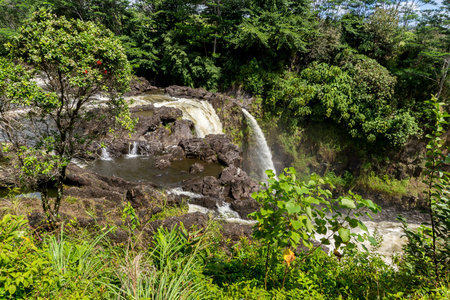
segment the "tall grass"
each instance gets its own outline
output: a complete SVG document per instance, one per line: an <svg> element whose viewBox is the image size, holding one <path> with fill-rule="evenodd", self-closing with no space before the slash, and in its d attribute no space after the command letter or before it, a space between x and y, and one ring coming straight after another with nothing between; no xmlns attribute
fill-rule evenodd
<svg viewBox="0 0 450 300"><path fill-rule="evenodd" d="M109 252L102 248L101 242L106 240L106 236L112 229L104 231L102 234L98 235L93 239L72 241L68 239L64 230L63 225L59 235L49 235L44 239L45 249L47 249L50 263L54 273L55 286L53 292L57 292L61 295L68 289L76 288L79 292L81 286L82 295L93 288L94 285L98 284L98 280L107 272L106 268L109 266L105 262L111 259Z"/></svg>
<svg viewBox="0 0 450 300"><path fill-rule="evenodd" d="M157 231L153 237L153 248L146 253L140 253L126 252L120 266L116 272L116 275L120 282L120 287L109 285L110 289L115 295L117 299L130 299L134 300L149 299L155 300L196 299L203 299L204 293L201 283L197 281L200 267L200 259L199 252L207 246L198 239L194 244L184 233L181 229L175 228L168 230L161 227Z"/></svg>

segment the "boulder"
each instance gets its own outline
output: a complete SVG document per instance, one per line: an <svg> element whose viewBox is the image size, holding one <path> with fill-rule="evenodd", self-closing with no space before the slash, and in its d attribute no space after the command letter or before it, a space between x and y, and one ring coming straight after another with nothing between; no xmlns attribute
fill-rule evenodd
<svg viewBox="0 0 450 300"><path fill-rule="evenodd" d="M141 93L150 91L158 89L158 88L152 85L151 84L148 80L143 77L135 77L133 76L130 82L130 91L125 94L125 96L129 97L130 96L134 96Z"/></svg>
<svg viewBox="0 0 450 300"><path fill-rule="evenodd" d="M206 176L203 178L197 178L183 181L182 186L183 190L188 191L206 196L216 198L214 199L224 200L223 189L218 179L212 176Z"/></svg>
<svg viewBox="0 0 450 300"><path fill-rule="evenodd" d="M192 204L193 204L201 206L211 210L217 210L218 207L223 201L218 200L211 197L200 197L196 198L193 198L188 201Z"/></svg>
<svg viewBox="0 0 450 300"><path fill-rule="evenodd" d="M178 119L182 119L182 112L180 109L172 107L160 106L162 107L156 108L155 109L155 115L159 116L163 124L174 122Z"/></svg>
<svg viewBox="0 0 450 300"><path fill-rule="evenodd" d="M260 204L255 200L253 198L249 198L249 199L240 200L236 200L231 203L231 207L237 212L242 219L244 219L248 220L248 214L252 213L256 211L260 208Z"/></svg>
<svg viewBox="0 0 450 300"><path fill-rule="evenodd" d="M233 144L230 140L227 135L223 134L210 134L205 137L205 141L211 148L213 150L217 153L218 160L222 162L227 166L242 167L242 150L238 146Z"/></svg>
<svg viewBox="0 0 450 300"><path fill-rule="evenodd" d="M251 197L251 194L259 189L258 183L250 178L245 171L235 167L229 167L224 169L219 176L220 185L224 186L224 194L236 200L240 200L242 198L246 199Z"/></svg>
<svg viewBox="0 0 450 300"><path fill-rule="evenodd" d="M165 149L165 152L171 155L173 161L174 160L183 160L185 156L185 154L183 148L179 146L170 146Z"/></svg>
<svg viewBox="0 0 450 300"><path fill-rule="evenodd" d="M223 222L222 224L222 228L221 233L222 231L223 239L225 240L229 239L234 242L239 242L242 237L246 237L247 239L251 239L253 230L251 225L247 225L234 223Z"/></svg>
<svg viewBox="0 0 450 300"><path fill-rule="evenodd" d="M158 159L157 159L155 163L155 167L158 169L163 169L169 167L171 165L171 161L169 159L165 158L160 158Z"/></svg>
<svg viewBox="0 0 450 300"><path fill-rule="evenodd" d="M187 158L197 158L209 163L218 162L216 152L207 145L203 139L199 138L192 138L187 140L182 140L179 144L183 149Z"/></svg>
<svg viewBox="0 0 450 300"><path fill-rule="evenodd" d="M194 163L194 164L190 166L189 170L189 174L197 174L203 172L205 168L204 167L204 166L199 163Z"/></svg>
<svg viewBox="0 0 450 300"><path fill-rule="evenodd" d="M139 120L135 127L135 129L137 136L141 136L146 134L147 132L151 132L156 130L162 123L160 117L155 115L147 117L139 116Z"/></svg>

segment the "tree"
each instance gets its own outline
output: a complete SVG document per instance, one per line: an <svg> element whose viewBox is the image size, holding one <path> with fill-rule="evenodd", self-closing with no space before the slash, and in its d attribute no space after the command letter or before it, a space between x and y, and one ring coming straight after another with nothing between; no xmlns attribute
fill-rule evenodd
<svg viewBox="0 0 450 300"><path fill-rule="evenodd" d="M20 59L20 66L3 60L0 81L5 88L1 95L0 124L5 140L9 141L9 149L17 154L22 184L41 192L43 209L52 225L56 222L63 194L63 183L65 179L67 166L71 159L85 151L94 139L111 131L110 125L118 124L130 129L133 125L125 102L121 95L129 86L131 68L121 45L110 31L91 22L67 20L63 17L57 17L41 9L33 15L20 30L20 34L11 46L11 53L15 59ZM52 206L48 196L48 190L54 184L57 190L57 195ZM40 88L33 82L28 81L32 76L42 79L44 87ZM100 101L99 95L107 96L107 101ZM34 67L31 71L27 70L28 66Z"/></svg>

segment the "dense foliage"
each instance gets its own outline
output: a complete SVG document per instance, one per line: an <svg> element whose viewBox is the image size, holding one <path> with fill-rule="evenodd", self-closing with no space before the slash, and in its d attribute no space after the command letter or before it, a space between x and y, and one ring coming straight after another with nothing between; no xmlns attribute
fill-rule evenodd
<svg viewBox="0 0 450 300"><path fill-rule="evenodd" d="M384 1L291 1L235 0L224 1L212 0L162 0L54 1L32 0L2 0L0 4L0 39L5 43L17 34L22 21L33 11L43 7L68 18L97 22L119 35L125 47L128 57L136 72L150 79L157 85L178 84L215 90L240 89L262 97L266 113L275 117L280 115L294 127L309 121L323 122L324 117L347 131L350 136L370 145L395 146L403 144L411 137L420 135L427 118L424 100L435 94L445 102L449 94L449 82L447 75L450 66L449 5L446 1L426 9L418 9L431 1L425 0L414 3L398 0L393 3Z"/></svg>

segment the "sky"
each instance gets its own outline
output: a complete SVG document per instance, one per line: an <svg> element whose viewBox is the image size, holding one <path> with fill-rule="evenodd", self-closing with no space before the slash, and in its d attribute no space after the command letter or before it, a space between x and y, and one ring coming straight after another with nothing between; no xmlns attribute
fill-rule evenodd
<svg viewBox="0 0 450 300"><path fill-rule="evenodd" d="M437 6L431 5L425 5L421 7L421 10L428 9L436 9L441 3L442 5L442 0L433 0L438 4Z"/></svg>

